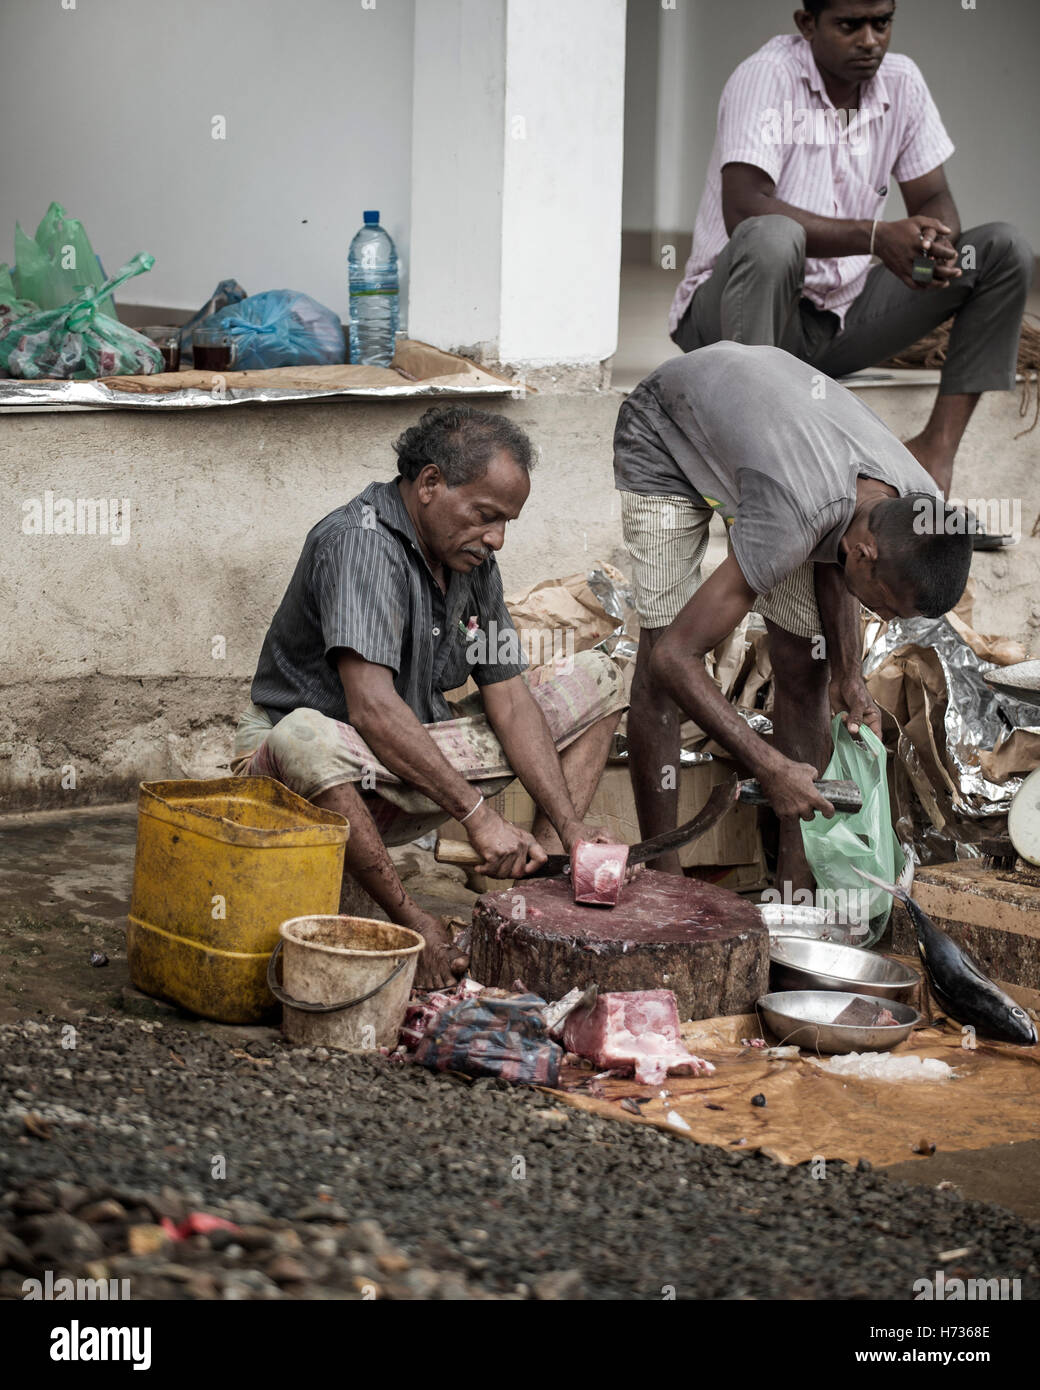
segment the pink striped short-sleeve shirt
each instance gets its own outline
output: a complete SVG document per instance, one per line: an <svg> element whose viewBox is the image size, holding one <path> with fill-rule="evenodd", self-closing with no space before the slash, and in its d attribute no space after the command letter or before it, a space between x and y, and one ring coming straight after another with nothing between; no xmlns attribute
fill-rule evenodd
<svg viewBox="0 0 1040 1390"><path fill-rule="evenodd" d="M728 163L746 163L762 169L773 179L777 198L819 216L850 219L881 218L891 181L908 182L940 166L955 149L917 64L904 55L887 53L876 74L861 87L859 110L850 113L834 109L807 41L795 34L773 38L737 67L727 82L720 101L716 138L695 226L692 252L670 311L669 328L674 331L699 285L706 281L728 238L723 218L721 169ZM861 290L871 262L868 255L837 258L807 258L803 293L819 308L835 312L841 320Z"/></svg>

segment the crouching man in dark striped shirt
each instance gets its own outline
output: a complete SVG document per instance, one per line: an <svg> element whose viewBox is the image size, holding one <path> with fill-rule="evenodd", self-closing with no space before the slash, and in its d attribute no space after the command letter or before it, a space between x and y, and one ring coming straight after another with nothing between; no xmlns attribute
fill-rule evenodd
<svg viewBox="0 0 1040 1390"><path fill-rule="evenodd" d="M263 644L247 710L238 725L233 766L237 774L273 776L302 796L348 818L347 870L396 923L415 929L427 940L415 983L420 987L446 986L468 963L453 947L446 925L413 902L398 877L385 846L410 842L452 816L461 821L482 862L481 871L495 878L519 878L579 839L608 838L583 822L625 703L619 669L605 653L587 652L529 671L504 600L495 554L528 498L533 452L529 438L506 418L461 406L429 411L397 441L399 479L373 485L314 526ZM486 800L518 776L540 810L530 833L504 820ZM452 708L444 697L472 675L480 692Z"/></svg>

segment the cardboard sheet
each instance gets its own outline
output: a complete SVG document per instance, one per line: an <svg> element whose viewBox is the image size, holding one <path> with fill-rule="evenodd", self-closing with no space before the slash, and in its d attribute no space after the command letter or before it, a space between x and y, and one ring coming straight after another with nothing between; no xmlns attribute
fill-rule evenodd
<svg viewBox="0 0 1040 1390"><path fill-rule="evenodd" d="M391 368L344 364L277 368L266 370L219 373L193 370L137 376L119 376L87 381L0 381L0 408L25 409L104 407L183 409L214 408L254 401L274 403L330 397L359 398L488 395L508 395L520 388L514 383L459 356L415 340L399 341Z"/></svg>
<svg viewBox="0 0 1040 1390"><path fill-rule="evenodd" d="M939 1082L890 1082L858 1080L822 1071L803 1049L798 1060L773 1060L756 1049L741 1047L740 1038L760 1036L763 1030L754 1014L684 1024L683 1040L692 1051L715 1064L715 1074L704 1078L669 1076L661 1087L642 1086L629 1079L610 1078L600 1082L602 1098L560 1089L553 1093L567 1104L612 1118L652 1125L701 1143L763 1152L788 1165L822 1158L854 1162L864 1157L876 1167L910 1160L921 1139L935 1144L938 1151L969 1149L1036 1138L1040 1098L1040 1046L1029 1048L979 1042L976 1051L962 1049L960 1030L950 1025L922 1028L894 1050L894 1054L941 1058L956 1070L956 1079ZM624 1097L652 1097L639 1118L620 1106ZM565 1087L592 1073L568 1065L560 1082ZM672 1110L690 1126L688 1131L671 1125L665 1117ZM753 1106L750 1099L761 1092L768 1100L764 1107Z"/></svg>

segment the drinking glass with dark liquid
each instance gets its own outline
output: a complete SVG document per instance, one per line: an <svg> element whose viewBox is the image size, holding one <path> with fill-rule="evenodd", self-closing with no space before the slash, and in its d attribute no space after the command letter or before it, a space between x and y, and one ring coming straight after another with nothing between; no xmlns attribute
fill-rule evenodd
<svg viewBox="0 0 1040 1390"><path fill-rule="evenodd" d="M222 372L230 370L234 359L234 349L232 339L226 330L221 328L199 328L192 333L193 364L196 369L205 371Z"/></svg>
<svg viewBox="0 0 1040 1390"><path fill-rule="evenodd" d="M180 329L172 325L148 326L140 331L158 348L162 356L164 372L175 372L179 370L180 360Z"/></svg>

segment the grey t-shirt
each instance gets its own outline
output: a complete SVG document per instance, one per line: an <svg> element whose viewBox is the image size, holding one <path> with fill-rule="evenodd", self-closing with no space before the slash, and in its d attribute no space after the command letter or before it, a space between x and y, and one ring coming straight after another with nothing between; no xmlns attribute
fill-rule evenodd
<svg viewBox="0 0 1040 1390"><path fill-rule="evenodd" d="M854 515L857 475L879 479L903 495L916 492L942 495L931 477L872 410L847 389L782 349L721 342L667 361L636 387L621 407L614 436L615 486L626 493L690 496L719 511L729 526L733 551L748 585L762 595L806 561L838 563L838 542Z"/></svg>

